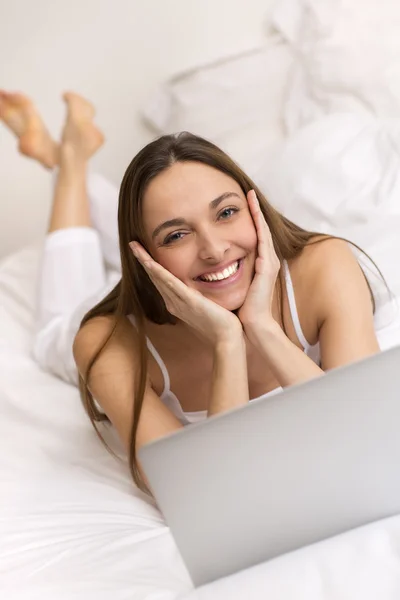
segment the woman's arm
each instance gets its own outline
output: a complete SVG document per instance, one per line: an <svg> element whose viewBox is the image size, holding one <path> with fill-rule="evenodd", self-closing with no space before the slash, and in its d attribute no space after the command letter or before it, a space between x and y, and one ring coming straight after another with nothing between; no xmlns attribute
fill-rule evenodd
<svg viewBox="0 0 400 600"><path fill-rule="evenodd" d="M134 392L136 379L139 375L137 367L139 356L139 350L136 332L127 319L125 324L118 325L115 332L95 362L91 370L88 383L91 393L116 429L125 448L129 452L130 436L135 400ZM184 426L164 404L152 388L149 382L146 388L137 432L136 445L137 450L144 444L178 430ZM114 317L97 317L86 323L79 331L74 342L74 356L80 373L85 374L91 358L111 332L114 324ZM142 470L140 469L144 482L149 485Z"/></svg>
<svg viewBox="0 0 400 600"><path fill-rule="evenodd" d="M208 405L208 417L248 403L249 399L248 377L247 372L246 348L243 335L240 331L240 335L234 336L230 339L217 344L214 348L214 360L209 404Z"/></svg>
<svg viewBox="0 0 400 600"><path fill-rule="evenodd" d="M325 370L344 365L376 353L379 349L374 329L371 295L364 276L358 263L345 241L331 239L308 247L300 258L297 271L307 278L307 284L301 288L309 290L307 301L299 302L310 311L317 323L321 357L321 369L301 350L288 338L277 323L271 319L253 333L252 342L264 357L282 386L289 386L322 375Z"/></svg>
<svg viewBox="0 0 400 600"><path fill-rule="evenodd" d="M378 352L380 348L375 333L371 293L361 268L348 243L341 240L331 239L309 247L310 276L314 282L315 291L311 308L315 314L318 322L321 362L322 368L326 370L356 361Z"/></svg>
<svg viewBox="0 0 400 600"><path fill-rule="evenodd" d="M324 374L323 370L288 338L276 321L264 324L266 325L257 331L257 335L252 337L252 344L263 357L276 378L282 387L288 386L304 382Z"/></svg>

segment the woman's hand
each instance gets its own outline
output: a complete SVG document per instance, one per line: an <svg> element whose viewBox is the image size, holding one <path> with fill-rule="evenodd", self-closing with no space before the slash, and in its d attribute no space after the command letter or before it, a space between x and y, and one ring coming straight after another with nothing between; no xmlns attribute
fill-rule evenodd
<svg viewBox="0 0 400 600"><path fill-rule="evenodd" d="M235 339L235 335L242 338L243 332L240 320L232 313L205 297L199 292L189 287L153 259L138 242L131 242L130 246L133 253L145 270L150 279L164 299L168 311L177 318L183 321L214 346L220 343L228 342Z"/></svg>
<svg viewBox="0 0 400 600"><path fill-rule="evenodd" d="M272 301L277 277L280 267L280 262L275 252L270 231L260 208L258 200L253 189L247 195L249 207L256 229L258 241L257 257L255 263L255 273L247 294L245 301L239 310L238 315L244 329L246 335L251 342L270 322L276 324L272 315Z"/></svg>

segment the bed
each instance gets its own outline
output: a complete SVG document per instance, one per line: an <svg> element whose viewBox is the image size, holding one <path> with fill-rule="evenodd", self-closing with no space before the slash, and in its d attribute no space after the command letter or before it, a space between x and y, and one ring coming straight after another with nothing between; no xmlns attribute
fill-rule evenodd
<svg viewBox="0 0 400 600"><path fill-rule="evenodd" d="M0 594L8 600L64 599L203 600L271 597L277 600L399 599L400 595L400 514L264 563L195 590L170 533L155 505L133 486L121 448L111 429L106 437L120 458L110 455L96 437L80 403L77 389L40 370L30 355L35 325L35 296L42 240L0 261ZM363 16L358 15L357 0L281 0L272 14L266 46L252 52L184 73L163 84L143 111L147 123L159 133L185 128L213 139L235 155L283 213L304 226L346 236L362 246L381 267L392 294L371 273L378 304L376 318L379 339L382 349L400 344L400 263L400 75L395 59L400 42L396 31L400 18L400 9L387 0L366 0ZM385 28L385 39L378 41L372 33L377 25ZM232 101L227 105L226 94L231 93ZM360 69L360 53L366 60Z"/></svg>

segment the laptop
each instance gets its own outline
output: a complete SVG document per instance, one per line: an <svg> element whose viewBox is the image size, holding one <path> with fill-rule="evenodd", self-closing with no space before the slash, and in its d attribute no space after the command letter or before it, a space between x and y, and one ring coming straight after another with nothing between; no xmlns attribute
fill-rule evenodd
<svg viewBox="0 0 400 600"><path fill-rule="evenodd" d="M213 417L143 446L138 453L159 507L164 515L195 586L199 586L291 551L368 523L400 513L400 346L355 363L329 371L322 377L288 388L280 393Z"/></svg>

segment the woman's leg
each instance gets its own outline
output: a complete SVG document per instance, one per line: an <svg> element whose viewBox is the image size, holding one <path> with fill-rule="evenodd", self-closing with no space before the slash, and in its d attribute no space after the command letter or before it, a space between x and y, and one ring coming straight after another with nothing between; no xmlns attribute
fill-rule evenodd
<svg viewBox="0 0 400 600"><path fill-rule="evenodd" d="M77 374L72 352L72 344L83 315L106 294L117 281L116 277L111 273L107 276L98 232L91 225L90 205L86 187L86 176L89 160L102 143L102 136L93 123L93 110L90 104L75 94L66 94L67 117L59 150L59 163L49 227L49 233L45 241L39 291L39 324L33 350L35 358L42 367L70 382L75 383Z"/></svg>
<svg viewBox="0 0 400 600"><path fill-rule="evenodd" d="M49 228L49 232L68 227L93 227L97 231L102 252L106 266L113 270L120 270L117 223L118 193L115 187L102 177L88 172L88 159L96 152L103 142L103 136L93 124L94 112L93 106L81 97L72 93L68 93L63 96L67 104L68 115L59 152L59 161L60 169L56 182Z"/></svg>
<svg viewBox="0 0 400 600"><path fill-rule="evenodd" d="M0 118L4 123L16 136L19 142L19 151L23 154L38 161L45 167L51 169L58 164L58 144L52 139L41 118L31 101L24 95L17 93L10 93L0 90Z"/></svg>
<svg viewBox="0 0 400 600"><path fill-rule="evenodd" d="M100 175L92 173L89 169L86 175L87 196L81 204L74 202L75 195L71 195L70 201L59 203L58 198L59 194L55 192L50 221L50 230L86 223L96 229L99 236L105 263L108 268L114 270L120 270L120 261L118 243L117 214L118 204L118 188ZM54 173L58 187L64 186L65 182L58 182L57 168L59 164L59 144L52 139L44 123L31 100L22 94L10 93L0 90L0 119L16 136L19 142L19 149L21 153L36 160L44 167L51 170L56 168ZM78 96L74 94L66 94L65 99L68 103L73 105L80 101L85 102ZM93 117L93 107L86 102L86 110L82 109L82 117ZM82 172L77 178L76 185L82 188ZM92 136L91 143L95 145L100 143L100 139Z"/></svg>
<svg viewBox="0 0 400 600"><path fill-rule="evenodd" d="M89 204L85 181L88 161L102 142L102 137L93 124L93 109L87 102L73 94L67 94L65 98L68 110L61 146L57 146L51 139L28 99L9 97L8 107L3 95L0 99L0 116L20 139L20 149L29 156L36 159L48 168L58 166L48 234L45 240L40 275L38 299L38 324L33 351L35 358L42 367L72 383L76 383L77 375L72 353L72 343L83 314L107 293L119 279L115 272L106 273L99 236L91 224Z"/></svg>
<svg viewBox="0 0 400 600"><path fill-rule="evenodd" d="M86 178L88 162L91 157L103 143L103 136L93 123L94 110L91 104L76 94L69 93L64 96L67 106L67 117L59 150L59 169L56 181L50 218L49 233L61 229L76 227L92 227L89 198L86 187Z"/></svg>

